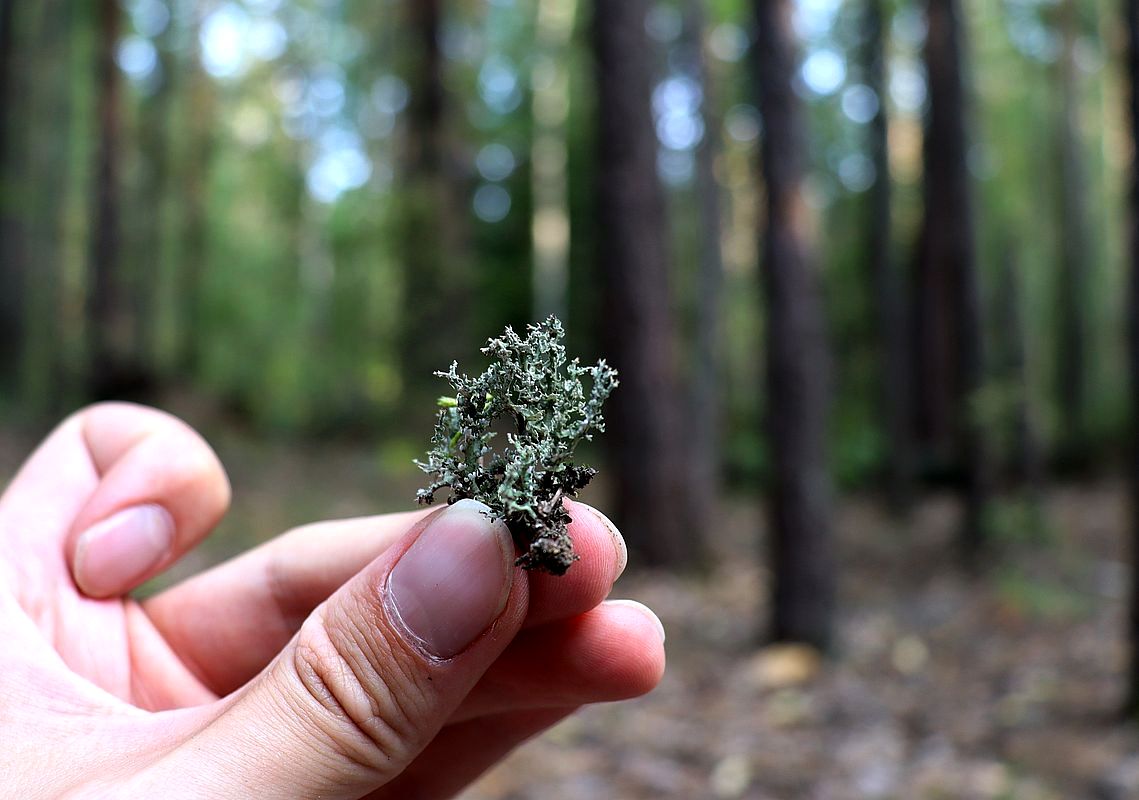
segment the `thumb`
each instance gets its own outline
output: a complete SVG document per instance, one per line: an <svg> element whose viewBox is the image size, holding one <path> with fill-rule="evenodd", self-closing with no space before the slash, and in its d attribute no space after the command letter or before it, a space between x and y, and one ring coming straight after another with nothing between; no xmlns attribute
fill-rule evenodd
<svg viewBox="0 0 1139 800"><path fill-rule="evenodd" d="M193 781L193 796L221 796L356 798L385 784L402 772L438 733L461 702L518 631L526 610L527 584L513 564L513 543L504 523L491 521L483 504L465 499L430 517L313 612L284 651L215 718L151 770L156 788L164 784L160 777L177 777L177 786Z"/></svg>

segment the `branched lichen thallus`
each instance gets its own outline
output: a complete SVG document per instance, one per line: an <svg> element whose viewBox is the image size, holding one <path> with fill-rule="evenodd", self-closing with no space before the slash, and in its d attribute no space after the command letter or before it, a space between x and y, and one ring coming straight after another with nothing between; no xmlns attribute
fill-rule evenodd
<svg viewBox="0 0 1139 800"><path fill-rule="evenodd" d="M487 370L475 378L459 372L457 362L447 371L435 373L450 382L454 395L440 398L438 416L426 460L414 462L433 479L430 485L417 493L418 502L431 505L440 489L449 488L448 502L470 497L486 504L494 516L505 521L522 553L517 564L561 576L577 558L566 526L572 521L562 502L587 485L597 471L572 461L578 443L605 429L600 407L618 383L617 372L602 360L586 368L577 359L567 360L562 325L553 315L542 323L528 326L525 339L509 327L481 350L492 360ZM512 431L505 434L505 446L491 447L502 419Z"/></svg>

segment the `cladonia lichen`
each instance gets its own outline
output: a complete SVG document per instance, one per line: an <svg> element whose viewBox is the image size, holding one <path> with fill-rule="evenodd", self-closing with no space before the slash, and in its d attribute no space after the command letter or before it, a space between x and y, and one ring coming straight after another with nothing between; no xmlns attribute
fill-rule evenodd
<svg viewBox="0 0 1139 800"><path fill-rule="evenodd" d="M561 576L577 558L566 527L571 520L562 499L575 496L597 472L572 461L576 445L605 429L601 406L617 384L617 372L602 360L586 368L577 359L567 360L561 324L553 315L541 324L529 325L525 339L508 327L500 337L490 339L482 351L492 359L488 369L476 378L460 373L456 362L447 371L434 373L450 382L454 395L439 398L438 416L426 461L415 462L433 481L416 495L420 504L432 504L438 491L449 488L448 503L468 497L485 503L494 517L505 521L522 553L517 564ZM491 446L503 421L508 429L501 447Z"/></svg>

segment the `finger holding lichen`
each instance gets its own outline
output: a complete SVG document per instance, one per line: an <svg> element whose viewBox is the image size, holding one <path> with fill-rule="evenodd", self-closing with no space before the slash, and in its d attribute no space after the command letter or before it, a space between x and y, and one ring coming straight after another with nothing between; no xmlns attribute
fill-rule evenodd
<svg viewBox="0 0 1139 800"><path fill-rule="evenodd" d="M517 561L522 567L563 575L577 557L566 528L571 519L562 501L584 488L595 475L594 469L573 463L575 447L604 430L603 403L617 385L617 372L602 360L586 368L576 359L567 360L562 325L553 315L543 323L529 326L524 339L510 327L481 350L492 359L487 371L474 378L459 372L457 363L436 375L448 380L455 395L440 398L438 416L426 461L415 461L418 467L433 478L431 484L417 493L418 502L431 505L437 492L450 488L449 502L471 497L486 504L497 518L504 519L523 554ZM504 418L512 429L499 449L492 446L495 422Z"/></svg>

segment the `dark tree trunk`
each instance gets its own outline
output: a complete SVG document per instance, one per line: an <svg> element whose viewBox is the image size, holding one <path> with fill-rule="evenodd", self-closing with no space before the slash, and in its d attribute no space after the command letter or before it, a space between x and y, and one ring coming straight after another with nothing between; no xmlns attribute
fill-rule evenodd
<svg viewBox="0 0 1139 800"><path fill-rule="evenodd" d="M473 284L458 241L467 210L456 201L463 195L450 154L444 73L446 65L440 46L444 8L442 0L406 0L404 7L412 45L406 72L410 91L402 153L404 204L400 249L403 265L406 297L415 301L405 303L402 347L403 371L414 397L427 398L437 389L431 373L445 368L457 356L460 360L471 344L469 297Z"/></svg>
<svg viewBox="0 0 1139 800"><path fill-rule="evenodd" d="M702 115L705 125L705 134L696 151L696 199L699 221L696 293L695 344L691 374L692 394L690 450L692 513L703 537L716 519L721 481L722 384L722 305L723 263L721 247L721 189L715 175L715 163L718 151L720 125L715 109L715 93L704 48L706 17L704 0L688 0L685 27L691 52L691 72L703 89Z"/></svg>
<svg viewBox="0 0 1139 800"><path fill-rule="evenodd" d="M121 87L121 74L115 62L115 54L121 30L121 10L118 0L100 0L96 12L97 35L95 84L97 125L96 159L93 172L92 219L90 263L91 267L87 314L90 348L88 359L88 391L95 399L117 395L121 384L126 381L125 354L129 351L134 333L122 282L120 213Z"/></svg>
<svg viewBox="0 0 1139 800"><path fill-rule="evenodd" d="M21 94L27 96L20 89L27 80L24 48L18 48L15 27L17 23L16 0L0 0L0 392L11 393L16 387L23 348L25 288L26 272L25 223L16 194L24 187L21 179L25 160L15 146L21 116L19 112Z"/></svg>
<svg viewBox="0 0 1139 800"><path fill-rule="evenodd" d="M215 100L211 78L205 73L197 43L200 26L195 24L188 48L186 101L188 106L184 156L178 169L181 180L181 211L178 234L179 244L178 275L178 331L180 372L190 376L200 370L204 356L203 288L209 253L208 180L215 142L213 128ZM207 13L208 6L200 12L199 19Z"/></svg>
<svg viewBox="0 0 1139 800"><path fill-rule="evenodd" d="M72 3L62 0L44 0L38 5L39 19L33 46L36 53L35 90L27 102L26 115L28 170L33 182L21 193L21 205L28 210L31 246L27 252L27 264L33 265L26 277L24 360L21 381L26 406L47 415L65 412L76 394L69 384L66 346L75 321L60 313L65 307L65 261L68 249L65 240L69 179L72 128L73 16L79 14L81 24L87 21Z"/></svg>
<svg viewBox="0 0 1139 800"><path fill-rule="evenodd" d="M1129 652L1128 683L1125 710L1130 719L1139 719L1139 159L1133 158L1131 175L1129 216L1130 278L1127 316L1129 341L1129 371L1131 400L1131 457L1129 473L1131 512L1130 538L1131 578L1127 634ZM1139 153L1139 0L1123 0L1127 42L1127 81L1130 89L1128 113L1135 153Z"/></svg>
<svg viewBox="0 0 1139 800"><path fill-rule="evenodd" d="M646 0L600 1L593 3L593 40L598 97L597 211L598 261L603 280L602 338L606 356L621 372L621 386L610 403L610 431L605 438L613 456L617 518L631 546L649 563L683 566L701 558L701 542L694 534L688 511L682 414L674 364L674 322L671 311L664 194L656 172L657 145L650 108L653 62L644 28Z"/></svg>
<svg viewBox="0 0 1139 800"><path fill-rule="evenodd" d="M971 405L983 382L980 296L976 266L975 235L967 159L966 107L961 40L960 9L957 0L929 0L927 41L925 55L929 89L929 104L924 143L924 215L918 264L921 400L932 424L926 431L937 455L959 466L965 490L966 510L960 541L963 559L974 562L983 542L983 511L990 490L986 447Z"/></svg>
<svg viewBox="0 0 1139 800"><path fill-rule="evenodd" d="M10 110L14 95L12 89L14 75L19 66L15 47L16 39L14 29L16 0L0 0L0 157L5 153L13 120Z"/></svg>
<svg viewBox="0 0 1139 800"><path fill-rule="evenodd" d="M829 645L835 596L835 572L831 527L831 489L825 450L828 409L830 354L826 339L819 272L807 227L809 214L804 199L806 129L793 85L797 62L791 16L792 0L755 0L757 35L755 50L759 106L764 126L762 156L767 198L767 224L763 247L763 270L767 307L767 422L773 460L770 536L774 585L771 634L776 641L801 641L825 648Z"/></svg>
<svg viewBox="0 0 1139 800"><path fill-rule="evenodd" d="M1004 255L996 301L1000 322L1002 346L999 367L1002 378L1016 395L1012 416L1013 439L1008 468L1009 476L1016 485L1023 486L1031 500L1038 501L1042 495L1044 479L1043 457L1035 411L1028 381L1027 358L1022 310L1023 306L1019 262L1014 247L1008 246Z"/></svg>
<svg viewBox="0 0 1139 800"><path fill-rule="evenodd" d="M1079 72L1075 56L1078 8L1074 0L1064 0L1059 10L1063 49L1057 64L1060 94L1057 124L1058 185L1059 279L1057 284L1059 329L1058 333L1057 386L1060 409L1060 460L1065 463L1078 462L1083 444L1087 374L1085 366L1089 269L1089 254L1086 217L1086 196L1079 117L1080 97Z"/></svg>
<svg viewBox="0 0 1139 800"><path fill-rule="evenodd" d="M163 279L167 266L167 197L169 188L171 140L170 125L175 86L176 65L171 51L171 23L155 42L158 53L158 84L142 104L139 124L140 148L142 159L142 177L136 202L138 235L134 242L132 262L135 306L138 310L139 365L147 374L155 374L160 360L158 349L158 302Z"/></svg>
<svg viewBox="0 0 1139 800"><path fill-rule="evenodd" d="M883 0L866 0L865 19L867 82L879 100L878 111L871 122L869 147L874 165L876 178L869 197L869 262L879 344L879 367L881 379L880 412L887 441L886 470L886 486L889 506L896 515L904 514L912 503L913 483L913 445L911 439L911 392L907 343L908 322L906 314L903 280L892 254L892 218L891 201L892 185L889 162L885 64L886 44L885 40Z"/></svg>

